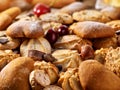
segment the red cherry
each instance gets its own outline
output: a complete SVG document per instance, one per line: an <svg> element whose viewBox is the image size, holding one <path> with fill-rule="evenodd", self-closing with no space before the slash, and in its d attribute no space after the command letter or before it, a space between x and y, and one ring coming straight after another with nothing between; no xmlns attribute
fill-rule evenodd
<svg viewBox="0 0 120 90"><path fill-rule="evenodd" d="M53 44L57 41L58 37L57 31L56 33L53 29L49 29L45 37L51 44Z"/></svg>
<svg viewBox="0 0 120 90"><path fill-rule="evenodd" d="M34 14L38 16L36 17L38 17L43 14L50 12L50 7L48 7L48 6L44 4L39 3L35 5L33 9Z"/></svg>
<svg viewBox="0 0 120 90"><path fill-rule="evenodd" d="M59 27L58 31L57 31L60 36L61 36L65 35L69 33L68 28L66 25L63 25Z"/></svg>

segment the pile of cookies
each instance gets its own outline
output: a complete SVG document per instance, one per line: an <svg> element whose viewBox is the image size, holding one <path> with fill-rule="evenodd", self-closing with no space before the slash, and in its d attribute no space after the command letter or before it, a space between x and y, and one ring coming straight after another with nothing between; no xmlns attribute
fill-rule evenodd
<svg viewBox="0 0 120 90"><path fill-rule="evenodd" d="M83 2L71 0L71 4L63 6L60 6L63 8L53 8L41 3L37 4L29 10L22 11L20 7L12 7L1 12L0 15L0 90L119 90L120 84L120 16L120 8L112 6L107 6L99 10L89 4Z"/></svg>

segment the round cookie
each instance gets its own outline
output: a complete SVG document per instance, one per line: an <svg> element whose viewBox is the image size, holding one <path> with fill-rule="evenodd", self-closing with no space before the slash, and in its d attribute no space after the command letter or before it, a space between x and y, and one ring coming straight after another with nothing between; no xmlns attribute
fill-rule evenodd
<svg viewBox="0 0 120 90"><path fill-rule="evenodd" d="M106 23L106 24L112 27L115 31L120 30L120 20L114 20L112 21Z"/></svg>
<svg viewBox="0 0 120 90"><path fill-rule="evenodd" d="M5 31L0 31L0 50L7 50L8 48L8 50L17 48L20 44L20 40L18 39L12 38L6 35Z"/></svg>
<svg viewBox="0 0 120 90"><path fill-rule="evenodd" d="M60 9L60 12L64 12L72 15L74 12L80 11L85 9L89 7L87 5L80 2L75 2L73 3L72 3Z"/></svg>
<svg viewBox="0 0 120 90"><path fill-rule="evenodd" d="M73 19L77 21L93 21L102 22L106 22L110 21L110 18L106 16L102 13L96 10L84 10L77 12L73 13Z"/></svg>
<svg viewBox="0 0 120 90"><path fill-rule="evenodd" d="M72 16L66 13L59 12L61 13L56 12L58 13L49 13L41 15L40 18L42 21L49 22L56 22L64 24L69 24L73 23L73 19Z"/></svg>

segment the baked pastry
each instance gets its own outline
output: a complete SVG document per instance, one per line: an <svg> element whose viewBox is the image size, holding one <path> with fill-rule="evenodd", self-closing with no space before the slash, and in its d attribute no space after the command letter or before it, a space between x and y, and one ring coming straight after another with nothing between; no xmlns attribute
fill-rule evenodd
<svg viewBox="0 0 120 90"><path fill-rule="evenodd" d="M20 55L19 54L15 54L12 50L0 50L0 71L10 62L16 58L20 57Z"/></svg>
<svg viewBox="0 0 120 90"><path fill-rule="evenodd" d="M36 61L34 64L34 70L30 73L29 78L29 82L33 90L40 90L44 88L48 89L47 88L49 89L50 87L47 85L55 84L58 78L58 71L57 67L53 64L49 62L41 61ZM60 87L55 87L58 88Z"/></svg>
<svg viewBox="0 0 120 90"><path fill-rule="evenodd" d="M93 46L95 49L106 48L112 47L115 48L118 46L117 43L117 36L113 36L113 37L102 38L94 39L93 42Z"/></svg>
<svg viewBox="0 0 120 90"><path fill-rule="evenodd" d="M0 50L9 50L14 49L18 47L19 47L20 43L20 40L15 38L12 38L6 35L6 31L0 31Z"/></svg>
<svg viewBox="0 0 120 90"><path fill-rule="evenodd" d="M33 5L37 4L38 3L43 3L52 7L56 8L60 8L69 4L76 1L76 0L62 1L50 0L51 1L45 0L25 0L28 2Z"/></svg>
<svg viewBox="0 0 120 90"><path fill-rule="evenodd" d="M39 22L40 21L33 21L27 20L29 21L25 20L21 20L19 21L18 21L10 25L7 29L6 34L11 37L18 38L26 37L27 38L37 38L44 35L43 29L42 28Z"/></svg>
<svg viewBox="0 0 120 90"><path fill-rule="evenodd" d="M108 25L112 27L115 31L120 30L120 20L112 20L112 21L105 23Z"/></svg>
<svg viewBox="0 0 120 90"><path fill-rule="evenodd" d="M106 62L105 63L105 67L116 74L116 75L120 77L120 61L119 57L120 59L119 53L120 55L120 49L118 46L116 49L110 48L107 53L105 58Z"/></svg>
<svg viewBox="0 0 120 90"><path fill-rule="evenodd" d="M56 12L58 13L50 13L44 14L40 16L40 20L41 20L45 22L56 22L64 24L69 24L73 23L73 20L72 16L66 13Z"/></svg>
<svg viewBox="0 0 120 90"><path fill-rule="evenodd" d="M56 85L48 85L50 86L46 86L43 90L64 90L62 88Z"/></svg>
<svg viewBox="0 0 120 90"><path fill-rule="evenodd" d="M99 11L95 10L81 10L81 11L73 13L73 19L77 21L81 21L79 22L84 21L92 21L103 22L104 23L110 21L110 18L105 15Z"/></svg>
<svg viewBox="0 0 120 90"><path fill-rule="evenodd" d="M81 46L87 44L88 44L92 46L92 45L91 41L86 39L81 39L83 38L76 36L78 35L63 35L65 36L60 37L54 45L55 48L57 49L61 48L66 49L75 49L79 51L80 51Z"/></svg>
<svg viewBox="0 0 120 90"><path fill-rule="evenodd" d="M109 6L105 8L104 8L99 12L101 12L105 15L107 16L112 20L116 20L120 18L120 7Z"/></svg>
<svg viewBox="0 0 120 90"><path fill-rule="evenodd" d="M73 69L69 69L65 72L62 72L60 75L60 77L58 81L58 85L60 85L63 89L64 90L82 90L82 89L79 79L78 73L78 69L76 68L71 68Z"/></svg>
<svg viewBox="0 0 120 90"><path fill-rule="evenodd" d="M87 61L83 61L80 66L79 69L79 71L78 71L81 84L81 85L83 89L83 90L87 90L85 89L90 90L119 90L120 83L118 82L120 82L120 78L114 74L114 73L107 69L101 64L97 61L95 60L85 60Z"/></svg>
<svg viewBox="0 0 120 90"><path fill-rule="evenodd" d="M31 58L25 57L18 57L20 58L15 58L17 59L13 60L8 64L4 67L0 73L0 83L1 81L0 85L0 89L3 90L7 89L10 90L21 90L22 87L22 90L30 90L30 87L28 81L29 75L32 70L33 70L34 66L33 67L34 62Z"/></svg>
<svg viewBox="0 0 120 90"><path fill-rule="evenodd" d="M80 11L88 8L89 7L85 4L81 2L74 2L60 9L60 13L61 12L67 13L72 15L74 12Z"/></svg>
<svg viewBox="0 0 120 90"><path fill-rule="evenodd" d="M44 38L42 37L41 37L34 39L30 39L26 40L21 44L20 48L20 52L21 56L28 56L29 49L30 50L36 50L41 51L45 53L50 54L51 52L51 46L49 42Z"/></svg>
<svg viewBox="0 0 120 90"><path fill-rule="evenodd" d="M94 60L96 60L103 64L105 64L106 60L105 59L107 53L109 49L110 48L100 48L102 49L95 50L94 55L95 55Z"/></svg>
<svg viewBox="0 0 120 90"><path fill-rule="evenodd" d="M62 67L62 71L65 71L69 68L77 68L81 62L82 60L77 50L61 49L59 50L57 50L52 53L52 56L56 58L56 59L57 60L52 63L58 66L61 65Z"/></svg>
<svg viewBox="0 0 120 90"><path fill-rule="evenodd" d="M43 70L34 70L30 73L29 78L29 82L31 86L32 90L40 90L49 85L50 85L50 80L48 74L45 74L47 73Z"/></svg>
<svg viewBox="0 0 120 90"><path fill-rule="evenodd" d="M2 30L6 29L9 25L9 24L13 23L12 22L15 18L15 17L21 13L21 9L18 7L14 7L10 8L2 12L1 11L0 18L0 22L1 20L0 25L0 30ZM5 0L5 1L6 1L7 0Z"/></svg>
<svg viewBox="0 0 120 90"><path fill-rule="evenodd" d="M88 39L92 38L90 39L95 38L100 38L113 36L115 34L115 30L111 27L103 23L91 21L82 21L84 22L79 22L75 23L70 26L69 30L73 31L73 33L83 38L90 38Z"/></svg>

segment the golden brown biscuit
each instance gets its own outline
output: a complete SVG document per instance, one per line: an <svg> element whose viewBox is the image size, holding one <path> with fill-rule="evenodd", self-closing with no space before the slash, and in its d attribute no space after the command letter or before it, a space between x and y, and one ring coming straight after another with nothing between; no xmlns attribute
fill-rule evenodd
<svg viewBox="0 0 120 90"><path fill-rule="evenodd" d="M95 49L106 48L112 47L115 48L118 46L117 43L117 37L115 36L111 37L103 38L94 39L93 42L93 46Z"/></svg>
<svg viewBox="0 0 120 90"><path fill-rule="evenodd" d="M91 21L86 21L82 22L74 23L75 24L71 25L69 29L73 31L73 33L74 33L79 36L83 38L100 38L113 36L115 34L115 30L109 26L103 23Z"/></svg>
<svg viewBox="0 0 120 90"><path fill-rule="evenodd" d="M34 64L34 69L38 70L36 69L41 70L42 70L46 73L44 74L47 74L49 79L48 81L50 81L49 86L51 84L55 84L55 83L58 79L58 75L59 77L58 72L58 68L53 64L49 62L41 61L36 61ZM44 86L43 84L42 86ZM43 78L44 80L44 77ZM39 79L39 78L38 77L38 79ZM42 81L41 80L41 82L42 82Z"/></svg>
<svg viewBox="0 0 120 90"><path fill-rule="evenodd" d="M120 82L120 78L114 74L114 73L107 69L101 64L97 61L95 60L85 60L87 61L83 61L80 66L79 69L79 71L78 71L81 84L81 85L83 89L84 90L119 90L120 83L118 82Z"/></svg>
<svg viewBox="0 0 120 90"><path fill-rule="evenodd" d="M33 70L34 66L33 67L34 62L31 58L25 57L18 57L20 58L15 58L17 59L13 60L8 64L4 67L0 73L0 83L1 81L0 85L0 89L3 90L7 89L10 90L21 90L22 87L22 90L30 90L30 87L28 81L29 75L32 70Z"/></svg>
<svg viewBox="0 0 120 90"><path fill-rule="evenodd" d="M65 24L69 24L73 23L73 19L72 16L66 13L56 12L58 13L48 13L40 16L40 19L45 22L55 22Z"/></svg>
<svg viewBox="0 0 120 90"><path fill-rule="evenodd" d="M92 46L92 42L91 41L86 39L82 39L82 38L76 35L65 35L61 37L60 37L54 45L55 48L58 49L62 48L63 49L73 49L78 50L79 53L81 50L81 46L88 44Z"/></svg>
<svg viewBox="0 0 120 90"><path fill-rule="evenodd" d="M16 38L16 37L19 38L23 37L30 38L37 38L44 35L43 29L42 28L39 22L40 21L33 21L27 20L29 21L25 20L21 20L19 21L18 21L10 25L7 29L6 33L8 36Z"/></svg>
<svg viewBox="0 0 120 90"><path fill-rule="evenodd" d="M120 30L120 20L114 20L112 21L106 23L106 24L112 27L115 31Z"/></svg>
<svg viewBox="0 0 120 90"><path fill-rule="evenodd" d="M21 9L18 7L14 7L10 8L0 13L0 22L1 20L0 25L0 30L1 30L5 29L8 25L12 23L16 16L20 14L21 13Z"/></svg>
<svg viewBox="0 0 120 90"><path fill-rule="evenodd" d="M93 21L102 22L106 22L110 21L109 17L108 17L100 12L101 11L93 10L81 10L81 11L73 13L73 19L77 21Z"/></svg>
<svg viewBox="0 0 120 90"><path fill-rule="evenodd" d="M21 44L20 48L20 52L22 56L28 56L29 49L30 50L36 50L49 54L51 53L51 46L49 42L44 38L42 37L38 37L40 38L26 40Z"/></svg>
<svg viewBox="0 0 120 90"><path fill-rule="evenodd" d="M89 7L87 5L80 2L76 2L72 3L60 9L60 13L61 12L67 13L72 15L74 12L80 11L84 9L87 9Z"/></svg>
<svg viewBox="0 0 120 90"><path fill-rule="evenodd" d="M58 81L58 85L60 85L63 89L64 90L82 90L82 88L79 80L78 73L78 69L76 68L71 68L73 69L68 69L66 72L60 73L60 77Z"/></svg>
<svg viewBox="0 0 120 90"><path fill-rule="evenodd" d="M105 61L106 59L105 66L106 68L113 72L118 76L120 77L120 47L115 48L117 49L110 48L107 53L106 56Z"/></svg>
<svg viewBox="0 0 120 90"><path fill-rule="evenodd" d="M81 62L82 60L77 50L61 49L59 50L55 50L52 54L52 56L56 58L56 61L52 62L56 65L61 65L62 67L62 71L65 71L69 68L77 68Z"/></svg>
<svg viewBox="0 0 120 90"><path fill-rule="evenodd" d="M28 2L32 4L33 5L37 4L38 3L43 3L52 7L59 8L60 8L69 4L76 1L77 0L68 0L70 1L62 0L63 1L59 0L61 1L57 0L58 1L54 0L25 0Z"/></svg>
<svg viewBox="0 0 120 90"><path fill-rule="evenodd" d="M105 8L104 8L99 12L101 12L105 15L109 17L110 19L115 20L120 18L120 7L116 7L110 6Z"/></svg>
<svg viewBox="0 0 120 90"><path fill-rule="evenodd" d="M0 31L0 50L7 50L8 49L9 50L17 48L20 44L20 40L15 38L10 38L12 37L7 36L5 31Z"/></svg>

